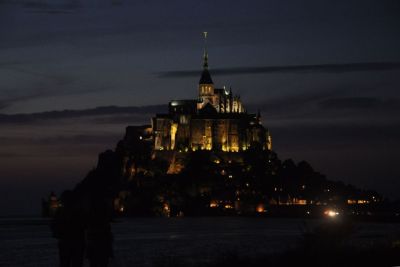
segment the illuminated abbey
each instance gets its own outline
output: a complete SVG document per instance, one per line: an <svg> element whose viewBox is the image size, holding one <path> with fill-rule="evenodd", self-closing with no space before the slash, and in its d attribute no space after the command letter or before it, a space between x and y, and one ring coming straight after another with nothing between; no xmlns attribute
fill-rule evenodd
<svg viewBox="0 0 400 267"><path fill-rule="evenodd" d="M317 216L322 213L326 216L337 216L339 212L331 209L327 210L326 206L339 207L348 205L350 214L358 214L358 206L381 201L381 197L374 191L362 191L341 182L330 181L304 161L295 164L291 159L281 161L271 147L271 137L268 130L262 125L260 113L248 113L240 98L224 88L216 88L208 68L208 54L205 48L203 59L203 67L198 85L197 98L186 100L172 100L168 106L168 112L157 114L151 119L151 125L127 126L124 138L118 142L115 151L108 150L100 154L97 167L90 172L82 183L78 184L78 191L91 195L97 190L108 193L113 200L113 207L118 214L154 216L194 216L272 214L282 216ZM50 197L45 212L50 215L55 200Z"/></svg>
<svg viewBox="0 0 400 267"><path fill-rule="evenodd" d="M151 121L151 125L127 126L124 138L119 141L114 151L108 150L100 154L97 167L89 172L85 179L75 187L76 192L82 195L82 201L103 194L111 199L114 210L118 215L151 216L185 216L246 215L263 214L277 216L324 216L335 217L342 213L353 214L365 214L369 204L376 204L382 200L381 196L373 191L365 191L344 183L327 180L324 175L316 171L305 160L297 164L291 159L281 161L272 149L271 138L268 129L262 125L260 113L248 113L239 96L235 96L230 89L216 88L208 68L208 52L204 48L203 67L198 85L197 98L186 100L172 100L168 106L168 112L155 115ZM42 202L43 214L50 215L61 205L52 194L49 199ZM347 207L341 212L327 207Z"/></svg>
<svg viewBox="0 0 400 267"><path fill-rule="evenodd" d="M198 86L198 96L196 99L184 100L174 100L169 103L168 110L169 112L165 114L157 114L152 120L152 131L153 147L155 151L185 151L208 150L227 152L237 152L246 150L252 146L258 146L265 150L271 150L271 137L267 129L262 126L260 113L256 114L249 114L241 101L240 95L233 95L231 88L229 91L224 88L216 88L210 74L208 67L208 54L205 47L203 59L203 68Z"/></svg>

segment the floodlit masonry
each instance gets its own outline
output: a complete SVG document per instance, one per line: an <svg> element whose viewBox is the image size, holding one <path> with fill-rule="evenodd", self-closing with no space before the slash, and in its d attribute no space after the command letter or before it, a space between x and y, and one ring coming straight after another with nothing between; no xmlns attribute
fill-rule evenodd
<svg viewBox="0 0 400 267"><path fill-rule="evenodd" d="M256 114L248 114L239 95L233 95L231 88L229 91L224 88L217 88L215 87L208 68L208 54L205 48L203 59L203 69L198 86L198 95L197 99L184 100L174 100L169 103L169 112L165 114L157 114L152 120L152 137L154 142L153 146L155 151L185 151L210 150L228 152L237 152L246 150L254 145L260 146L264 150L271 150L272 146L271 137L268 130L262 126L260 113Z"/></svg>

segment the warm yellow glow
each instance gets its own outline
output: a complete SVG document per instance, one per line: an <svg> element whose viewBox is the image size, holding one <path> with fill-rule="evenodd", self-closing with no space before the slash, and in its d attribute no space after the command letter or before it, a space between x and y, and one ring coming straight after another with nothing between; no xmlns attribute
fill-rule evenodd
<svg viewBox="0 0 400 267"><path fill-rule="evenodd" d="M307 200L303 199L295 199L293 203L293 204L298 205L306 205L307 204Z"/></svg>
<svg viewBox="0 0 400 267"><path fill-rule="evenodd" d="M300 205L306 205L307 203L307 201L303 199L300 199L299 202Z"/></svg>
<svg viewBox="0 0 400 267"><path fill-rule="evenodd" d="M223 207L226 209L232 209L235 207L231 206L233 205L227 204Z"/></svg>
<svg viewBox="0 0 400 267"><path fill-rule="evenodd" d="M272 150L272 139L270 135L268 135L267 140L267 148L268 150Z"/></svg>
<svg viewBox="0 0 400 267"><path fill-rule="evenodd" d="M259 213L265 213L266 212L264 204L259 204L258 206L257 204L256 211Z"/></svg>
<svg viewBox="0 0 400 267"><path fill-rule="evenodd" d="M352 199L348 199L347 202L348 205L365 204L369 204L370 202L369 200L365 200L359 199L360 200Z"/></svg>
<svg viewBox="0 0 400 267"><path fill-rule="evenodd" d="M172 125L171 123L171 128L170 132L171 136L171 150L174 150L175 146L175 141L176 133L178 128L178 124L177 123L173 123Z"/></svg>
<svg viewBox="0 0 400 267"><path fill-rule="evenodd" d="M169 203L164 203L163 206L163 210L166 212L170 212L170 208L168 204Z"/></svg>
<svg viewBox="0 0 400 267"><path fill-rule="evenodd" d="M207 127L206 131L206 135L203 136L203 143L201 147L201 150L211 150L212 148L212 142L211 131L211 127Z"/></svg>
<svg viewBox="0 0 400 267"><path fill-rule="evenodd" d="M167 215L165 216L170 217L170 205L169 207L168 203L163 203L163 211L164 215Z"/></svg>
<svg viewBox="0 0 400 267"><path fill-rule="evenodd" d="M231 146L233 147L230 147L230 151L233 152L238 152L239 151L239 147L235 146Z"/></svg>
<svg viewBox="0 0 400 267"><path fill-rule="evenodd" d="M210 208L215 208L219 207L219 205L217 201L216 200L212 200L211 202L210 200L210 206L209 204Z"/></svg>
<svg viewBox="0 0 400 267"><path fill-rule="evenodd" d="M329 217L333 218L334 217L338 216L339 214L339 212L334 210L327 210L323 213Z"/></svg>

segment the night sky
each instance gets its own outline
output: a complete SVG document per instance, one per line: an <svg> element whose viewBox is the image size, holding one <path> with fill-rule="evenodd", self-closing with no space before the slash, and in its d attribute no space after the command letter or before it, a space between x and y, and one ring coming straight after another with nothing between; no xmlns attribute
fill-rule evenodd
<svg viewBox="0 0 400 267"><path fill-rule="evenodd" d="M58 193L80 181L96 163L98 153L114 146L122 138L127 125L149 123L152 114L165 110L169 100L195 98L202 64L202 31L209 31L208 43L210 72L217 87L232 86L233 91L241 94L243 102L250 112L262 111L264 125L270 129L274 149L282 159L293 158L296 162L305 160L330 179L352 183L362 188L376 189L390 198L400 197L400 91L400 2L396 0L332 1L265 0L261 1L204 0L200 1L54 0L0 0L0 208L2 215L39 214L41 197L53 190Z"/></svg>

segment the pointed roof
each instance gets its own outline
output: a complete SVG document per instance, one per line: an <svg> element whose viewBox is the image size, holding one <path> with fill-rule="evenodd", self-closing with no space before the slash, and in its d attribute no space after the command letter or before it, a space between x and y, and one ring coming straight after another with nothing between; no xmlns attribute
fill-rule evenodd
<svg viewBox="0 0 400 267"><path fill-rule="evenodd" d="M213 82L211 78L211 76L208 70L209 69L203 69L203 72L202 72L200 80L199 79L199 84L213 84Z"/></svg>
<svg viewBox="0 0 400 267"><path fill-rule="evenodd" d="M213 82L211 78L211 76L208 70L208 55L206 41L207 36L207 32L203 32L205 40L204 52L203 57L203 69L200 80L199 79L199 84L213 84Z"/></svg>

